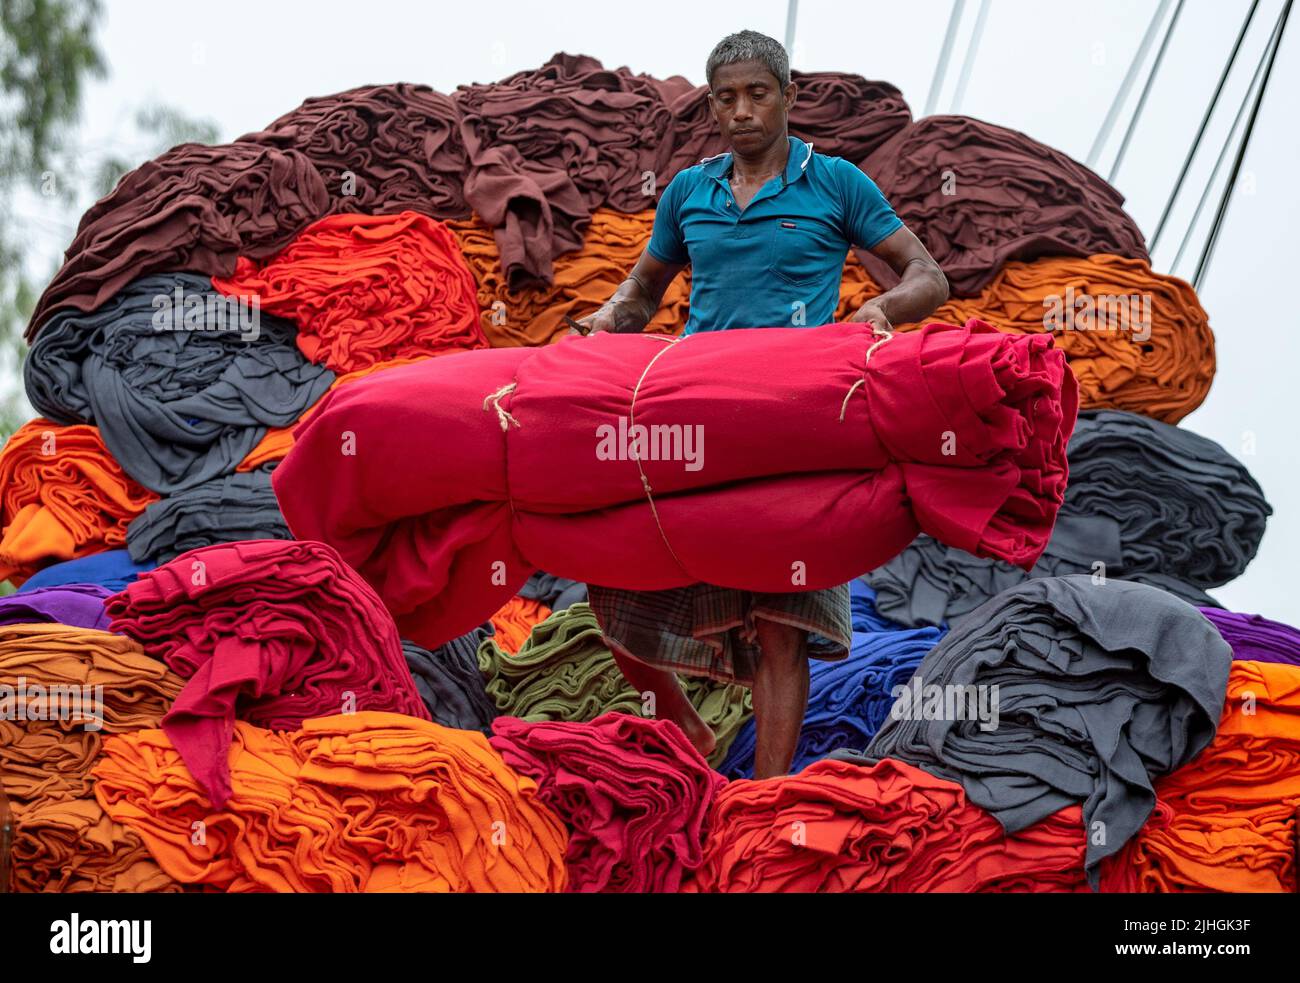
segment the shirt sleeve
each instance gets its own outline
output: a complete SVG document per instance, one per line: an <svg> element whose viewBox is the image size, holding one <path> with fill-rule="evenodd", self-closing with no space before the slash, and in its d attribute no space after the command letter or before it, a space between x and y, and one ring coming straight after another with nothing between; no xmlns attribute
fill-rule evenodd
<svg viewBox="0 0 1300 983"><path fill-rule="evenodd" d="M846 237L857 247L871 249L900 228L904 224L879 188L871 178L847 160L840 159L838 168L843 195Z"/></svg>
<svg viewBox="0 0 1300 983"><path fill-rule="evenodd" d="M656 209L651 238L648 247L650 254L663 263L674 265L686 265L690 260L680 222L680 212L685 183L683 170L676 175L665 190Z"/></svg>

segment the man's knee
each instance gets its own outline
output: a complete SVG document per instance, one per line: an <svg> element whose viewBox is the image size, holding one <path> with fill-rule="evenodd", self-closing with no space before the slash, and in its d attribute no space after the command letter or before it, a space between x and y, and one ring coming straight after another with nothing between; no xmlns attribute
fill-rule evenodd
<svg viewBox="0 0 1300 983"><path fill-rule="evenodd" d="M759 647L763 658L793 663L805 657L807 630L797 627L760 618L756 620Z"/></svg>

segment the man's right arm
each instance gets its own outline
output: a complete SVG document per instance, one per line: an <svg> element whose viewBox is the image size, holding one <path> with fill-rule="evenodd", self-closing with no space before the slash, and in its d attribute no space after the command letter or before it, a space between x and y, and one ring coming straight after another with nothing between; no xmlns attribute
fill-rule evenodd
<svg viewBox="0 0 1300 983"><path fill-rule="evenodd" d="M607 331L615 333L637 333L642 331L659 310L663 297L671 283L686 265L665 263L654 257L647 248L643 253L636 265L611 298L595 312L578 320L592 332ZM572 327L569 333L575 335L582 334Z"/></svg>

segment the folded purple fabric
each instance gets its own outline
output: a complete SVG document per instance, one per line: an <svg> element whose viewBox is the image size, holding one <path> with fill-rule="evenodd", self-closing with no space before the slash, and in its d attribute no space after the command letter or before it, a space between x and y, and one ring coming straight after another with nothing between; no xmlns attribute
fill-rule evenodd
<svg viewBox="0 0 1300 983"><path fill-rule="evenodd" d="M1234 660L1281 663L1300 666L1300 629L1253 614L1246 614L1211 608L1200 608L1201 612L1219 631L1224 640L1231 646Z"/></svg>
<svg viewBox="0 0 1300 983"><path fill-rule="evenodd" d="M0 625L31 623L55 623L88 629L108 631L109 619L104 609L103 599L111 595L112 591L98 584L78 583L40 588L32 591L0 597Z"/></svg>

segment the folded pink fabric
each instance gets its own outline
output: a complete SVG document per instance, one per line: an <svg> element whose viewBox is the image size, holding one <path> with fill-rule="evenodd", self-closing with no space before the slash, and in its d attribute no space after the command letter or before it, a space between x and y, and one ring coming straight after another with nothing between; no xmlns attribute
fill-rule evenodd
<svg viewBox="0 0 1300 983"><path fill-rule="evenodd" d="M610 712L588 722L528 722L516 717L496 718L490 743L512 769L538 782L540 801L557 813L571 832L565 857L570 891L620 893L677 892L685 874L701 864L709 807L726 780L712 770L675 723Z"/></svg>
<svg viewBox="0 0 1300 983"><path fill-rule="evenodd" d="M307 718L366 710L392 711L427 720L428 714L407 668L396 627L377 596L327 545L309 542L260 540L215 545L191 551L149 572L105 602L113 631L126 634L188 681L163 723L163 728L214 806L220 808L231 795L228 757L235 718L272 729L295 729Z"/></svg>

